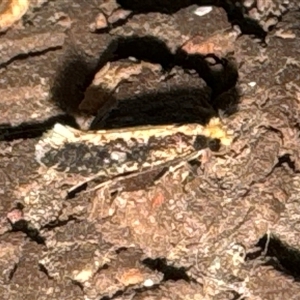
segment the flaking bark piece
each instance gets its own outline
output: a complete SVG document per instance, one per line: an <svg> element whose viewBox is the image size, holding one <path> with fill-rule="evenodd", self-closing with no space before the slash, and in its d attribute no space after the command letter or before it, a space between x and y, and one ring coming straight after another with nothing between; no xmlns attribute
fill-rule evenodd
<svg viewBox="0 0 300 300"><path fill-rule="evenodd" d="M63 33L51 32L42 33L32 34L29 36L13 39L4 39L1 43L1 52L0 65L6 65L18 57L23 55L27 55L39 53L45 51L56 49L62 47L65 41L66 35ZM0 15L0 21L1 19L1 13Z"/></svg>

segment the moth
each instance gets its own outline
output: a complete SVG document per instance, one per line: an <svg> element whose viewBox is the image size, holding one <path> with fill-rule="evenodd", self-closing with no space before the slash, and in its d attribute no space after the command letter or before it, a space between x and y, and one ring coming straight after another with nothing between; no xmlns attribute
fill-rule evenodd
<svg viewBox="0 0 300 300"><path fill-rule="evenodd" d="M88 131L84 132L59 123L55 124L54 128L46 133L36 145L36 158L39 163L46 167L55 169L55 171L82 175L87 178L98 178L102 183L124 175L140 173L160 167L175 165L185 161L190 161L200 156L203 150L209 148L213 151L218 151L222 145L229 146L232 139L230 135L223 127L219 118L212 118L209 123L205 126L198 124L147 126L108 130Z"/></svg>

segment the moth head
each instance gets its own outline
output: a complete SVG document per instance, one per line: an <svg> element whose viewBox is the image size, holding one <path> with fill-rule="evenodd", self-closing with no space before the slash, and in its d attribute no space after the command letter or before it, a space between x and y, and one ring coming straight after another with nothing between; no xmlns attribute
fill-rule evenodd
<svg viewBox="0 0 300 300"><path fill-rule="evenodd" d="M226 146L230 146L232 141L233 137L231 132L227 131L224 125L219 118L213 117L205 127L204 131L206 136L210 137L212 139L218 139L220 140L222 145Z"/></svg>

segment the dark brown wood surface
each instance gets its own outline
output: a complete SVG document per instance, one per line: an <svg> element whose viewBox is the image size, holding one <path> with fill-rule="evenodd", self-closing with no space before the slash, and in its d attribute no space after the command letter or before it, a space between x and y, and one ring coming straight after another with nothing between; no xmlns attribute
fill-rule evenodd
<svg viewBox="0 0 300 300"><path fill-rule="evenodd" d="M56 0L1 0L0 6L0 298L9 300L40 299L300 299L299 272L300 167L299 114L300 77L299 72L300 7L297 0L210 1ZM208 149L199 160L160 175L162 170L129 179L122 191L104 188L89 192L80 191L69 198L66 191L81 179L64 172L58 178L53 169L40 166L36 159L36 146L42 135L58 122L81 130L123 128L127 126L162 125L194 123L205 125L214 116L220 117L225 127L233 132L234 140L225 153L212 154ZM200 6L211 6L211 10Z"/></svg>

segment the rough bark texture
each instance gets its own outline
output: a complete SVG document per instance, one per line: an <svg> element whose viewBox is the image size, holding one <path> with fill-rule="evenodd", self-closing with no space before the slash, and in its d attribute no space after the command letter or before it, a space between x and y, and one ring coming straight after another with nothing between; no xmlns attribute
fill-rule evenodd
<svg viewBox="0 0 300 300"><path fill-rule="evenodd" d="M299 102L300 92L300 6L298 0L163 0L159 1L111 0L84 1L80 0L51 1L47 0L4 0L0 5L0 42L0 299L250 299L300 299L300 231L300 176ZM63 173L58 180L50 169L40 167L35 158L35 146L43 133L58 122L82 129L103 129L145 125L197 123L205 124L216 115L221 116L224 125L233 131L234 140L226 154L212 155L193 165L185 165L161 177L155 185L148 184L151 180L139 176L128 181L123 192L113 193L105 188L67 198L66 191L78 179Z"/></svg>

